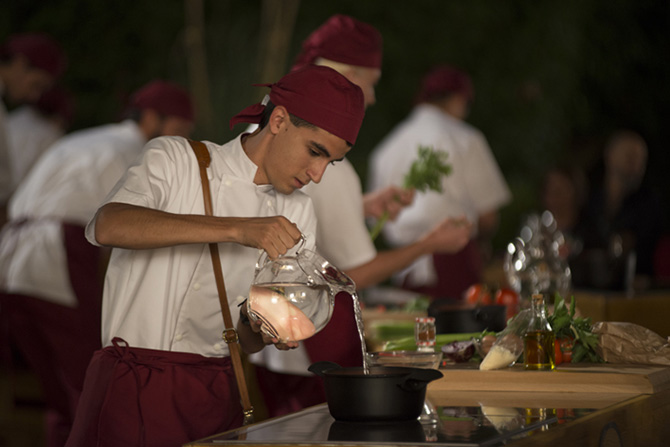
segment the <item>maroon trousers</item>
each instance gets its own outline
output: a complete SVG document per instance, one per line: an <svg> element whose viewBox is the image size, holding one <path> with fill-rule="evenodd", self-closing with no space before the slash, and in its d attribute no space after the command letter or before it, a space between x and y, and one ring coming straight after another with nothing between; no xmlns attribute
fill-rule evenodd
<svg viewBox="0 0 670 447"><path fill-rule="evenodd" d="M48 413L47 420L47 447L62 447L67 439L83 384L86 368L94 351L100 348L100 320L102 292L102 276L100 272L100 249L88 243L84 235L84 229L81 225L62 223L62 229L67 258L70 282L77 298L77 306L73 308L53 303L40 298L15 294L0 293L0 314L5 342L15 347L38 377L42 385Z"/></svg>
<svg viewBox="0 0 670 447"><path fill-rule="evenodd" d="M86 377L74 424L66 447L124 447L133 446L164 447L177 446L227 430L241 426L243 417L239 394L230 358L209 358L190 353L172 352L129 347L123 339L115 338L112 345L95 353L86 373Z"/></svg>
<svg viewBox="0 0 670 447"><path fill-rule="evenodd" d="M484 268L484 262L476 240L472 240L459 252L452 254L433 254L433 260L434 266L437 276L437 281L435 285L415 287L405 283L402 287L422 294L428 295L435 299L451 299L460 301L468 287L476 283L481 282Z"/></svg>

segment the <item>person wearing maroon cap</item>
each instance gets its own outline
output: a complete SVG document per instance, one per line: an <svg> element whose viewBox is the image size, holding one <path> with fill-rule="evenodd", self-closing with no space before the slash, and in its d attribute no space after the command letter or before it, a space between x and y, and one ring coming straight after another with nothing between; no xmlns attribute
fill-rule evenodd
<svg viewBox="0 0 670 447"><path fill-rule="evenodd" d="M35 104L25 104L11 111L7 117L7 128L12 176L12 189L15 190L44 151L67 132L72 122L74 110L74 103L72 95L59 85L44 93Z"/></svg>
<svg viewBox="0 0 670 447"><path fill-rule="evenodd" d="M327 165L343 158L355 142L364 114L363 92L331 68L309 66L289 74L270 86L269 101L250 106L231 119L231 126L238 123L259 123L254 133L243 133L224 145L202 141L211 158L207 171L214 215L205 215L199 163L189 141L179 137L162 137L150 141L135 164L129 168L88 225L85 233L92 244L113 247L106 276L102 314L102 350L96 351L89 366L74 425L66 446L177 446L242 424L243 414L227 343L222 340L223 321L208 244L217 242L228 302L241 347L246 352L254 352L271 343L279 349L295 348L296 342L284 343L259 334L260 326L249 322L245 306L239 307L248 295L260 249L273 259L290 251L304 235L304 248L314 248L316 222L311 202L300 189L311 182L320 182Z"/></svg>
<svg viewBox="0 0 670 447"><path fill-rule="evenodd" d="M317 216L317 248L321 255L337 266L353 279L359 291L378 284L409 265L421 255L436 252L454 252L460 250L469 239L470 227L468 223L447 218L404 247L377 252L365 222L366 217L380 217L386 210L393 220L412 199L414 193L392 185L364 195L360 179L353 165L346 158L328 169L320 183L307 185L303 190L311 197ZM269 416L275 417L323 402L326 398L322 380L308 371L309 363L327 359L343 366L360 366L363 361L351 298L347 293L340 293L336 298L334 314L327 326L314 336L308 339L297 349L285 352L268 349L249 357L255 367L256 378ZM371 25L346 15L338 14L331 17L305 39L292 70L309 64L332 67L363 90L367 107L376 103L375 87L381 76L382 52L382 38L378 30Z"/></svg>
<svg viewBox="0 0 670 447"><path fill-rule="evenodd" d="M48 90L63 73L67 64L66 56L58 43L51 37L43 33L25 33L12 35L0 44L0 107L0 223L5 223L5 207L13 188L12 172L10 168L12 161L9 153L6 118L7 113L4 102L13 105L27 104L36 102L44 92Z"/></svg>
<svg viewBox="0 0 670 447"><path fill-rule="evenodd" d="M442 180L443 192L430 191L419 193L414 202L393 222L388 223L383 230L386 240L393 246L400 246L416 238L425 229L446 217L465 215L474 225L473 238L460 252L452 254L435 254L422 257L395 278L397 283L409 289L435 297L459 300L470 285L481 281L490 238L497 229L499 209L511 200L511 193L483 134L465 121L474 95L472 83L467 73L452 66L440 65L429 71L423 78L416 105L409 117L395 127L373 151L370 158L370 188L378 188L393 184L401 184L415 156L418 145L431 146L434 150L446 152L453 172Z"/></svg>
<svg viewBox="0 0 670 447"><path fill-rule="evenodd" d="M193 125L193 110L189 94L181 86L157 79L145 85L132 96L125 111L127 118L120 122L77 131L63 137L48 148L18 187L9 202L9 221L4 227L0 241L0 297L4 318L15 344L41 379L49 412L48 440L55 445L63 445L74 417L74 410L82 388L86 367L94 351L100 347L100 312L104 266L108 255L103 249L89 245L84 236L84 226L94 215L97 208L149 139L163 135L189 135Z"/></svg>

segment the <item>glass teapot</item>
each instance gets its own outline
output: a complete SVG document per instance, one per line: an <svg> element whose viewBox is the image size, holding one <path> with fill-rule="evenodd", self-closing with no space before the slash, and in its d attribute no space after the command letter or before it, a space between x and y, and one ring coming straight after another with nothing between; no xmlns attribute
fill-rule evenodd
<svg viewBox="0 0 670 447"><path fill-rule="evenodd" d="M342 291L355 294L355 284L350 278L314 251L304 249L304 236L295 255L284 255L272 261L265 252L261 253L256 266L255 277L250 289L247 304L248 314L252 320L262 322L261 331L270 336L284 342L305 340L325 327L332 316L336 294Z"/></svg>

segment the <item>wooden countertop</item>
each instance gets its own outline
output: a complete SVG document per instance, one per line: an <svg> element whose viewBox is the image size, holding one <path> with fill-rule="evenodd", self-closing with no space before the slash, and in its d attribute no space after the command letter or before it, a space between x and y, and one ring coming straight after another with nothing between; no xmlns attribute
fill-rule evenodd
<svg viewBox="0 0 670 447"><path fill-rule="evenodd" d="M586 364L563 364L553 371L524 371L522 364L500 370L480 371L477 365L464 365L451 365L440 369L444 377L430 383L427 390L433 393L450 391L493 391L516 392L625 394L629 395L650 394L670 388L670 367L646 365Z"/></svg>

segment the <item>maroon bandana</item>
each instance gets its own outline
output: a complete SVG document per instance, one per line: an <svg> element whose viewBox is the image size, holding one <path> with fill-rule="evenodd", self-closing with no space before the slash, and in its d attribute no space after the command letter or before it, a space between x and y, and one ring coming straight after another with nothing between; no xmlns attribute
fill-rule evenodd
<svg viewBox="0 0 670 447"><path fill-rule="evenodd" d="M302 50L296 59L293 71L307 64L313 63L320 57L336 62L357 66L373 68L381 68L382 60L382 37L378 30L372 26L348 16L338 14L333 16L311 34L302 44Z"/></svg>
<svg viewBox="0 0 670 447"><path fill-rule="evenodd" d="M428 101L437 97L452 93L457 93L464 94L468 99L472 100L474 96L474 90L469 76L464 72L453 67L445 65L442 65L434 68L425 75L417 98L418 103Z"/></svg>
<svg viewBox="0 0 670 447"><path fill-rule="evenodd" d="M364 100L362 90L333 69L321 66L309 65L286 75L275 84L255 84L259 86L270 87L269 99L274 105L285 107L289 113L302 119L345 140L350 144L354 144L364 116ZM259 123L265 107L264 103L258 103L244 109L230 120L231 129L236 124L241 122L252 123Z"/></svg>
<svg viewBox="0 0 670 447"><path fill-rule="evenodd" d="M190 121L194 121L194 112L192 103L189 94L185 89L178 85L170 82L160 80L156 80L148 83L133 94L130 101L130 107L140 109L151 109L164 116L175 116Z"/></svg>
<svg viewBox="0 0 670 447"><path fill-rule="evenodd" d="M56 85L42 95L39 100L35 103L35 108L47 116L58 116L64 120L66 126L69 126L72 122L75 104L72 94L62 86Z"/></svg>
<svg viewBox="0 0 670 447"><path fill-rule="evenodd" d="M48 35L41 33L26 33L10 36L3 46L1 52L2 54L11 56L18 55L22 55L26 57L32 66L43 70L57 78L64 72L67 65L67 59L65 54L59 44Z"/></svg>

